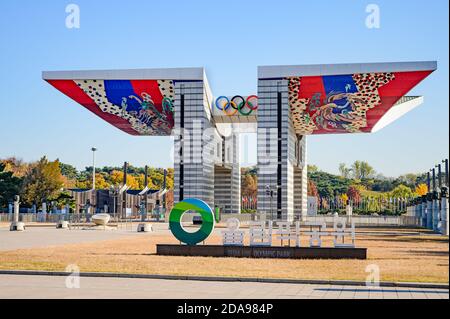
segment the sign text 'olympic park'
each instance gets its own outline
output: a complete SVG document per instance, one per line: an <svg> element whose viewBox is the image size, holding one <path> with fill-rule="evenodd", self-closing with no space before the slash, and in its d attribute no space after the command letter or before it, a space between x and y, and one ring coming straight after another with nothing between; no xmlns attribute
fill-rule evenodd
<svg viewBox="0 0 450 319"><path fill-rule="evenodd" d="M355 226L353 221L348 228L346 218L334 217L333 222L333 228L329 230L325 222L298 222L293 223L285 221L277 221L275 228L272 221L264 222L266 221L250 222L248 233L250 246L272 246L273 239L281 240L282 246L285 241L295 243L295 247L301 247L300 237L303 235L309 237L309 247L322 247L323 237L328 236L333 238L334 247L339 248L355 248ZM172 233L180 242L189 245L195 245L206 240L215 228L215 217L212 210L208 204L201 200L192 198L188 198L176 204L170 213L169 222L169 226ZM224 246L243 246L246 232L240 229L240 221L236 218L229 218L227 221L227 229L222 232L222 242ZM184 229L181 222L183 214L189 211L199 213L202 219L202 226L195 232L189 232ZM301 231L301 225L305 226L310 230L306 231Z"/></svg>

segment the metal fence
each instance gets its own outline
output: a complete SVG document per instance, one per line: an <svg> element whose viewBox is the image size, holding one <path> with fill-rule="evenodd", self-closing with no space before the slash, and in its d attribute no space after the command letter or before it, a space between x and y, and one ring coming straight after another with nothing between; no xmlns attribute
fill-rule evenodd
<svg viewBox="0 0 450 319"><path fill-rule="evenodd" d="M360 198L356 200L352 198L348 200L338 196L336 197L317 197L317 210L318 214L324 214L337 212L344 213L347 206L348 205L352 206L354 214L368 215L373 214L386 214L397 215L404 214L407 210L407 208L413 198L403 198L379 196L369 196ZM241 203L241 210L257 210L257 198L250 196L243 196Z"/></svg>
<svg viewBox="0 0 450 319"><path fill-rule="evenodd" d="M241 203L241 209L246 210L256 210L257 208L257 197L255 196L242 196Z"/></svg>
<svg viewBox="0 0 450 319"><path fill-rule="evenodd" d="M388 227L397 226L412 227L416 227L420 226L420 219L416 217L412 216L356 216L338 216L346 219L347 223L355 222L355 226L364 227L381 227L385 226ZM303 221L310 222L316 222L325 223L328 225L333 225L334 216L307 216L303 218Z"/></svg>
<svg viewBox="0 0 450 319"><path fill-rule="evenodd" d="M371 196L357 199L358 200L352 199L347 200L340 197L321 197L317 198L317 212L320 214L339 212L343 213L349 204L353 210L353 214L369 215L372 214L386 214L399 215L405 213L409 204L413 198L402 198L378 196L369 197Z"/></svg>
<svg viewBox="0 0 450 319"><path fill-rule="evenodd" d="M356 226L363 227L403 226L408 227L415 227L420 226L420 218L413 216L362 216L354 215L350 216L342 215L338 216L346 219L348 223L354 222ZM19 220L25 223L38 223L42 222L51 223L56 223L65 219L65 215L61 214L47 214L44 220L40 214L20 214ZM251 214L222 214L220 219L223 222L230 218L237 218L242 222L247 223L251 221L266 220L270 220L270 216L263 214L253 213ZM326 215L318 215L316 216L308 216L300 217L297 219L306 222L316 222L325 223L328 225L333 225L334 216ZM68 220L72 224L81 224L89 222L87 218L84 214L70 214ZM111 223L118 223L125 222L138 221L140 220L131 218L127 219L119 218L112 216ZM0 222L11 222L13 218L12 214L2 213L0 216ZM185 214L183 217L183 222L191 222L193 217L196 214Z"/></svg>
<svg viewBox="0 0 450 319"><path fill-rule="evenodd" d="M56 223L62 220L64 220L64 215L62 214L48 214L45 216L45 220L41 218L43 216L39 214L27 213L22 213L20 214L19 215L19 221L26 223L45 222L52 223ZM0 213L0 222L12 222L13 218L13 214L4 213Z"/></svg>

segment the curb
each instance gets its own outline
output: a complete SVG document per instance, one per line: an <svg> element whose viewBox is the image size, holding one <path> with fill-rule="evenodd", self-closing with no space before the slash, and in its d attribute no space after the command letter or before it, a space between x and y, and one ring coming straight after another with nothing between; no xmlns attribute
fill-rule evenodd
<svg viewBox="0 0 450 319"><path fill-rule="evenodd" d="M149 279L180 280L207 281L234 282L248 282L271 283L304 284L329 285L363 286L366 286L366 283L362 281L338 280L320 280L286 279L264 278L250 278L228 277L185 276L169 275L134 274L115 273L80 272L80 277L120 278ZM449 289L449 284L433 283L396 282L380 282L378 287L392 287L415 288L442 289ZM65 272L22 270L0 270L0 275L24 275L47 276L67 276L71 274L70 272Z"/></svg>

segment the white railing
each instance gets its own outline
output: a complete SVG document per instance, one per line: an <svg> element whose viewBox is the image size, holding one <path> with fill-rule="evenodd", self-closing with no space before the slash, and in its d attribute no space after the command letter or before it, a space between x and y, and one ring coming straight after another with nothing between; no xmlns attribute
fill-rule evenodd
<svg viewBox="0 0 450 319"><path fill-rule="evenodd" d="M399 226L416 227L420 226L419 218L412 216L355 216L357 215L349 216L345 216L340 215L339 217L345 218L348 223L354 222L356 226L362 227L367 226L380 226L378 227L387 226ZM333 216L308 216L303 219L304 221L313 222L324 222L328 224L333 224Z"/></svg>

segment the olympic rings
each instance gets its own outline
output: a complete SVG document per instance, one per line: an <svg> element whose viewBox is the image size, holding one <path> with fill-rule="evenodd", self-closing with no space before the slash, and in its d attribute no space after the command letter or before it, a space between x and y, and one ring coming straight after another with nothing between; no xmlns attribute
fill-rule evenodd
<svg viewBox="0 0 450 319"><path fill-rule="evenodd" d="M245 103L245 99L242 96L238 95L232 97L231 101L235 103L236 105L235 107L231 106L235 109L238 110L244 106L246 102ZM236 102L236 100L240 100L239 99L241 100L240 103Z"/></svg>
<svg viewBox="0 0 450 319"><path fill-rule="evenodd" d="M221 96L216 99L215 104L216 108L224 112L228 116L232 116L239 112L243 116L248 116L254 111L258 109L257 96L255 95L248 96L245 100L241 95L235 95L230 99L225 96ZM246 107L250 110L247 111L243 111L244 107ZM227 110L231 107L234 111L230 112Z"/></svg>
<svg viewBox="0 0 450 319"><path fill-rule="evenodd" d="M216 108L223 111L229 108L230 104L230 100L225 96L221 96L216 99L215 104ZM219 106L219 101L225 99L226 101L226 103L221 106Z"/></svg>
<svg viewBox="0 0 450 319"><path fill-rule="evenodd" d="M238 111L238 109L236 103L234 101L230 101L228 105L228 106L232 105L230 106L235 110L231 113L229 113L226 108L223 110L224 112L227 116L231 116L235 115Z"/></svg>
<svg viewBox="0 0 450 319"><path fill-rule="evenodd" d="M258 97L256 95L252 95L247 97L246 102L247 106L252 110L256 110L258 107L257 101ZM249 101L252 99L256 100L255 106L253 106L253 104Z"/></svg>

